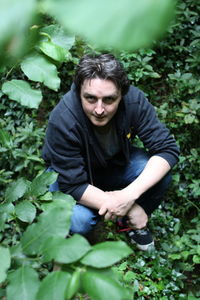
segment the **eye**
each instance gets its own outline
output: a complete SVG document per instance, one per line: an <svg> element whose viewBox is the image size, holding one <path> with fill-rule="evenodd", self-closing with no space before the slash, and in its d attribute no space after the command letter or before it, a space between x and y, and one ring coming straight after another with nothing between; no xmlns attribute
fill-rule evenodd
<svg viewBox="0 0 200 300"><path fill-rule="evenodd" d="M86 97L85 95L85 99L90 103L92 103L96 102L96 97L95 97L91 95L87 95Z"/></svg>
<svg viewBox="0 0 200 300"><path fill-rule="evenodd" d="M115 98L113 97L105 97L103 100L104 103L107 104L112 104L115 100Z"/></svg>

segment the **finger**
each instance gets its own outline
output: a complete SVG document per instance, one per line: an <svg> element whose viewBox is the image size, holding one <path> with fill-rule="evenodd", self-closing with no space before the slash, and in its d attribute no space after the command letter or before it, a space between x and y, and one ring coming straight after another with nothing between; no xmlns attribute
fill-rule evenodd
<svg viewBox="0 0 200 300"><path fill-rule="evenodd" d="M99 209L99 212L98 210L99 215L105 215L107 211L107 207L103 206Z"/></svg>
<svg viewBox="0 0 200 300"><path fill-rule="evenodd" d="M104 217L105 220L111 220L113 215L111 214L113 213L111 213L107 211L107 212Z"/></svg>

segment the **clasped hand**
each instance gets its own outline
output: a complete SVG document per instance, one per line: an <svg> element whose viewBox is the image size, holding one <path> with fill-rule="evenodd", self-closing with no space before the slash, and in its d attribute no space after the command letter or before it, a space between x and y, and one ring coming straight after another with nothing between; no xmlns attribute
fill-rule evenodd
<svg viewBox="0 0 200 300"><path fill-rule="evenodd" d="M99 210L99 215L104 215L104 217L107 221L109 219L113 220L119 217L125 216L132 206L134 202L135 201L127 201L127 200L124 196L122 191L113 191L111 192L105 192L105 193L107 196L107 198Z"/></svg>

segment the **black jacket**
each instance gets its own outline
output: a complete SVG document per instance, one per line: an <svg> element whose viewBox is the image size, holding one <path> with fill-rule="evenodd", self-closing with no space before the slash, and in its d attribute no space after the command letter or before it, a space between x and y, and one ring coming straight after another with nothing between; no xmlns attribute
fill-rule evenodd
<svg viewBox="0 0 200 300"><path fill-rule="evenodd" d="M51 166L55 171L59 173L58 180L60 190L71 195L78 201L89 184L93 184L92 173L99 168L105 168L107 164L104 153L98 143L89 120L83 111L80 99L73 84L70 91L64 96L51 113L46 134L45 142L42 153L43 158L46 162L47 166ZM137 135L152 155L155 154L160 156L167 160L171 167L175 165L178 159L179 150L176 145L175 141L170 134L168 129L161 123L156 116L155 110L145 97L142 91L135 87L131 86L128 92L122 99L115 116L117 127L117 132L121 145L122 151L115 157L113 157L113 163L120 164L124 164L129 160L131 140Z"/></svg>

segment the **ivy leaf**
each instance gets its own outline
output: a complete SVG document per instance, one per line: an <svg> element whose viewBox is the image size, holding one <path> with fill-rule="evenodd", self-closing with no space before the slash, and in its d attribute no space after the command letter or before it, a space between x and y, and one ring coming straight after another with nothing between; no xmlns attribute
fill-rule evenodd
<svg viewBox="0 0 200 300"><path fill-rule="evenodd" d="M68 264L77 261L91 249L91 247L88 242L85 238L79 235L76 234L71 237L66 239L65 239L61 237L56 237L50 238L45 242L43 247L42 252L44 256L44 261L51 261L52 259L57 262L60 263Z"/></svg>
<svg viewBox="0 0 200 300"><path fill-rule="evenodd" d="M100 270L94 270L90 269L86 271L88 272L83 273L81 278L82 280L82 286L85 292L94 300L109 300L113 299L118 300L131 300L133 296L128 289L125 288L120 285L110 273L108 277L108 273Z"/></svg>
<svg viewBox="0 0 200 300"><path fill-rule="evenodd" d="M10 266L11 261L9 249L5 248L0 246L0 267L1 265L0 270L0 283L1 283L6 279L7 275L6 273L8 269Z"/></svg>
<svg viewBox="0 0 200 300"><path fill-rule="evenodd" d="M13 79L13 80L5 82L2 86L2 90L4 94L5 94L12 100L14 100L18 102L22 105L31 108L38 108L39 105L42 99L42 95L40 90L38 90L32 89L29 83L25 81L21 80L17 80Z"/></svg>
<svg viewBox="0 0 200 300"><path fill-rule="evenodd" d="M34 205L29 201L28 200L24 200L15 206L15 211L17 216L20 220L24 222L31 223L34 219L36 215L36 209Z"/></svg>
<svg viewBox="0 0 200 300"><path fill-rule="evenodd" d="M105 242L95 245L90 252L86 254L81 261L83 264L97 268L104 268L112 265L131 254L133 252L131 248L124 242L120 241L107 241L109 242Z"/></svg>
<svg viewBox="0 0 200 300"><path fill-rule="evenodd" d="M60 85L60 79L58 76L58 74L56 66L48 60L48 59L41 55L36 53L34 55L34 53L25 58L21 64L21 68L22 70L30 80L31 80L44 83L44 85L45 85L51 89L56 91L59 89Z"/></svg>
<svg viewBox="0 0 200 300"><path fill-rule="evenodd" d="M19 300L35 300L36 295L39 287L39 281L37 272L35 270L28 266L22 266L22 267L16 270L9 275L9 284L7 287L7 300L14 300L12 299Z"/></svg>
<svg viewBox="0 0 200 300"><path fill-rule="evenodd" d="M36 300L64 300L65 298L65 291L68 284L71 276L69 273L61 271L55 271L57 272L52 272L47 275L43 280L41 284L37 295Z"/></svg>
<svg viewBox="0 0 200 300"><path fill-rule="evenodd" d="M24 195L27 190L29 185L28 181L23 178L19 178L18 180L11 183L6 190L5 194L5 198L6 202L13 202L20 198Z"/></svg>
<svg viewBox="0 0 200 300"><path fill-rule="evenodd" d="M61 0L58 2L51 0L44 0L45 7L49 13L58 19L64 28L81 35L89 40L96 45L102 47L112 47L121 50L133 50L149 46L153 41L164 33L172 18L174 6L174 0L143 0L139 1L127 0L121 0L117 1L113 0L108 1L106 0L84 0L80 1L76 0ZM96 17L101 15L101 18Z"/></svg>
<svg viewBox="0 0 200 300"><path fill-rule="evenodd" d="M39 215L38 222L39 223L35 223L29 226L22 236L21 241L22 247L25 254L29 255L33 255L40 254L44 244L48 238L59 237L66 237L69 232L70 224L71 219L72 209L70 209L70 204L64 201L58 201L55 203L55 207L52 207L48 210Z"/></svg>
<svg viewBox="0 0 200 300"><path fill-rule="evenodd" d="M42 195L46 193L49 185L54 183L57 180L58 174L54 172L45 172L35 178L34 179L31 184L30 187L29 194L36 197Z"/></svg>

